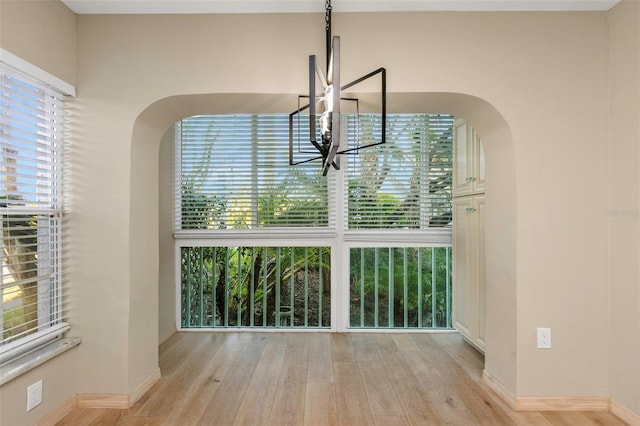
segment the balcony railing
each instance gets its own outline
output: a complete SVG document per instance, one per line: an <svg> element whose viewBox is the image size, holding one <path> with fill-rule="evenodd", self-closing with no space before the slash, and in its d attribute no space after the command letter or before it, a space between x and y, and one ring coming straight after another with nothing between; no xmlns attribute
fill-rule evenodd
<svg viewBox="0 0 640 426"><path fill-rule="evenodd" d="M391 247L377 248L351 248L350 253L350 328L388 328L451 329L451 247Z"/></svg>
<svg viewBox="0 0 640 426"><path fill-rule="evenodd" d="M330 248L326 247L181 247L181 315L183 328L221 327L327 328L331 326Z"/></svg>
<svg viewBox="0 0 640 426"><path fill-rule="evenodd" d="M264 328L331 328L331 253L329 247L224 247L181 247L181 328L218 328L223 327ZM350 284L349 328L408 329L451 329L451 247L390 247L378 248L350 248L349 280Z"/></svg>

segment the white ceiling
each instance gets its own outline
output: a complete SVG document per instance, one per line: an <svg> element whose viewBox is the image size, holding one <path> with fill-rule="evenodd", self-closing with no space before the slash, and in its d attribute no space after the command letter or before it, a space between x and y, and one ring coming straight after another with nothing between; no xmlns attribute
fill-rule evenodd
<svg viewBox="0 0 640 426"><path fill-rule="evenodd" d="M319 0L61 0L77 14L168 14L219 13L289 13L324 12L324 0ZM396 11L581 11L608 10L620 0L385 0L335 0L332 4L333 12L373 12Z"/></svg>

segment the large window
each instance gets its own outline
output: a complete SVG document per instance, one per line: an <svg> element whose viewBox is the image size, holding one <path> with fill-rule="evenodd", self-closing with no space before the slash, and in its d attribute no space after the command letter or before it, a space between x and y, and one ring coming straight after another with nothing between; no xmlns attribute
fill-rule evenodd
<svg viewBox="0 0 640 426"><path fill-rule="evenodd" d="M61 291L61 227L62 213L61 184L63 128L63 96L44 84L0 63L0 210L2 229L2 262L0 310L1 321L0 334L0 362L13 357L34 345L55 337L64 331Z"/></svg>
<svg viewBox="0 0 640 426"><path fill-rule="evenodd" d="M327 179L318 173L316 165L307 165L294 168L288 166L288 115L259 115L237 114L230 115L196 116L181 121L179 128L179 137L182 142L178 145L179 173L176 188L179 200L176 228L181 229L249 229L279 227L327 227L329 219L327 188Z"/></svg>
<svg viewBox="0 0 640 426"><path fill-rule="evenodd" d="M292 167L288 165L288 115L282 114L192 116L176 124L176 253L179 260L180 322L182 328L214 327L347 328L451 328L451 248L452 116L437 114L390 114L387 123L387 143L340 157L340 170L322 176L320 163L307 163ZM379 116L346 117L349 144L366 143L366 138L380 131Z"/></svg>
<svg viewBox="0 0 640 426"><path fill-rule="evenodd" d="M363 150L348 156L348 167L346 179L348 186L346 193L348 208L344 210L346 226L352 230L396 229L397 234L401 230L410 230L447 227L451 225L452 177L453 160L452 155L452 131L453 117L449 115L431 114L399 114L389 116L387 120L387 143ZM367 125L377 125L364 120L353 120L349 122L350 143L355 144L357 138L365 138L368 133Z"/></svg>

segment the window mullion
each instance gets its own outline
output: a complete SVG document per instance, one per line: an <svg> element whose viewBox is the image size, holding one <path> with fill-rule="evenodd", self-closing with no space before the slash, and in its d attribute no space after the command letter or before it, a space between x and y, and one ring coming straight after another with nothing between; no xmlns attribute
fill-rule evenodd
<svg viewBox="0 0 640 426"><path fill-rule="evenodd" d="M256 229L259 225L259 203L258 199L260 195L259 185L258 154L260 142L259 136L258 115L251 115L251 136L248 142L250 144L251 166L252 173L250 178L251 180L251 207L250 211L252 228Z"/></svg>

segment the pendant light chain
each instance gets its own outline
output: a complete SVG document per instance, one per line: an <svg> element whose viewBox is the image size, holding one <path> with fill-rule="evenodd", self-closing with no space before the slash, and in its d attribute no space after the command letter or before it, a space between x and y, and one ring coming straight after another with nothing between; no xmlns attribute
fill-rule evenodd
<svg viewBox="0 0 640 426"><path fill-rule="evenodd" d="M330 32L331 26L331 13L332 9L331 2L330 0L326 0L325 3L325 21L326 25L325 29Z"/></svg>
<svg viewBox="0 0 640 426"><path fill-rule="evenodd" d="M327 73L329 69L330 58L331 54L331 45L332 41L331 32L331 10L332 12L331 0L325 0L325 20L326 42L326 61Z"/></svg>

